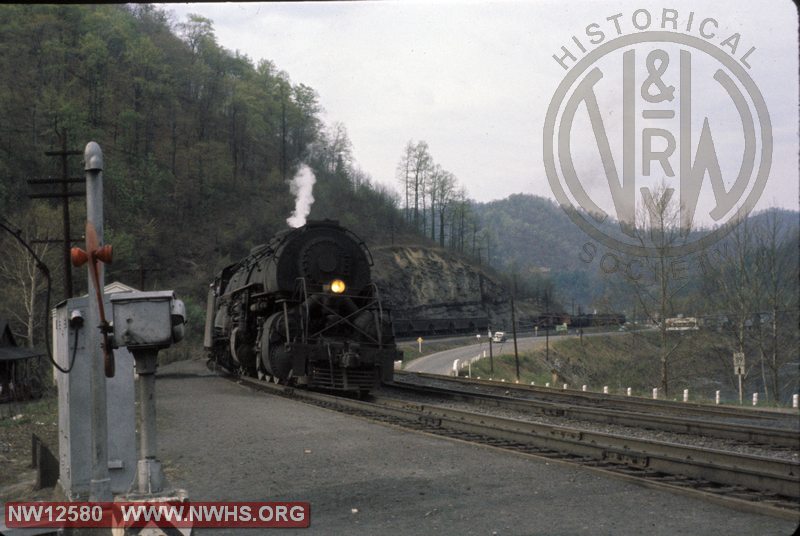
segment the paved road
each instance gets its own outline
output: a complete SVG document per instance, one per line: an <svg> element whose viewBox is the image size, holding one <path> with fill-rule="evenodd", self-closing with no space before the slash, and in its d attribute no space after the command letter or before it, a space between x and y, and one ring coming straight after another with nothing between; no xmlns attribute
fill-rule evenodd
<svg viewBox="0 0 800 536"><path fill-rule="evenodd" d="M453 363L455 359L464 360L480 355L485 351L487 356L489 355L488 343L482 343L451 349L421 357L406 364L404 370L446 375L452 372ZM529 336L518 338L517 343L518 352L528 351L539 348L544 348L546 344L546 338L543 334L537 337ZM493 344L493 354L496 355L513 353L513 341L510 337L505 343ZM550 345L556 341L568 338L577 338L579 335L550 335ZM599 333L584 334L584 337L591 337L601 335L623 335L628 332L603 332Z"/></svg>

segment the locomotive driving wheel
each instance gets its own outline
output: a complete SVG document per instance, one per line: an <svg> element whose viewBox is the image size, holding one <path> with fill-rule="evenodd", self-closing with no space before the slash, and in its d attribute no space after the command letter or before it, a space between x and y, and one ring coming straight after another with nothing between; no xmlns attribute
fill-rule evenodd
<svg viewBox="0 0 800 536"><path fill-rule="evenodd" d="M292 365L292 357L287 348L285 333L285 328L282 323L283 313L276 313L266 320L263 327L264 331L261 338L259 366L265 375L272 376L276 383L289 384L293 376Z"/></svg>
<svg viewBox="0 0 800 536"><path fill-rule="evenodd" d="M253 341L246 338L241 332L239 327L235 327L231 334L229 351L233 358L233 362L238 364L238 371L241 375L254 376L258 367Z"/></svg>

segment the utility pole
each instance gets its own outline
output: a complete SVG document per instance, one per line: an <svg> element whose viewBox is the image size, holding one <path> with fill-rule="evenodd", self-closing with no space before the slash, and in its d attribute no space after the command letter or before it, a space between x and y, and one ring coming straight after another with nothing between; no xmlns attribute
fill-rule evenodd
<svg viewBox="0 0 800 536"><path fill-rule="evenodd" d="M493 335L491 330L491 326L489 326L488 329L489 346L490 360L490 374L494 375L493 374L494 371L493 366Z"/></svg>
<svg viewBox="0 0 800 536"><path fill-rule="evenodd" d="M69 184L82 183L86 180L82 177L70 177L68 171L68 156L84 155L82 150L67 150L67 134L64 128L60 134L61 144L61 150L44 152L46 156L56 156L61 158L61 178L50 177L42 179L28 179L28 183L32 185L41 184L61 184L60 192L54 193L37 193L28 195L30 199L49 198L62 198L62 216L63 238L59 240L46 238L32 241L37 243L48 242L62 242L63 246L64 286L65 299L72 297L73 293L70 253L72 243L80 240L71 238L70 227L69 197L84 197L86 192L69 190Z"/></svg>
<svg viewBox="0 0 800 536"><path fill-rule="evenodd" d="M516 327L515 308L516 280L516 274L513 275L513 286L511 300L512 326L512 332L514 344L514 351L516 370L516 379L518 383L520 379L520 372L518 352Z"/></svg>
<svg viewBox="0 0 800 536"><path fill-rule="evenodd" d="M550 296L550 292L548 289L545 293L545 305L546 309L545 314L545 321L546 345L546 361L549 362L549 334L550 320L549 316Z"/></svg>
<svg viewBox="0 0 800 536"><path fill-rule="evenodd" d="M632 334L631 340L632 342L631 357L635 358L636 352L636 329L637 325L636 321L637 313L637 305L635 301L633 304L633 321L631 331L631 336Z"/></svg>

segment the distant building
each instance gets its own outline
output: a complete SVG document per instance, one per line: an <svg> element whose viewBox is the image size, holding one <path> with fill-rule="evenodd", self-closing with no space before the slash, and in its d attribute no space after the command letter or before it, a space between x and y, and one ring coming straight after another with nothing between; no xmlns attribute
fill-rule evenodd
<svg viewBox="0 0 800 536"><path fill-rule="evenodd" d="M666 319L666 331L693 331L699 329L697 317L684 317L680 314L678 317Z"/></svg>
<svg viewBox="0 0 800 536"><path fill-rule="evenodd" d="M137 289L117 281L115 281L104 286L104 294L110 294L122 292L127 292L136 291Z"/></svg>

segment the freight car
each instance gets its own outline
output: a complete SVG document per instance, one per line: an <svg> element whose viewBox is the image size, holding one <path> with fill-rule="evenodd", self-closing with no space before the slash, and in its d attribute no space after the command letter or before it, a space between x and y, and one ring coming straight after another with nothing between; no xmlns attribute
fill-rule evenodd
<svg viewBox="0 0 800 536"><path fill-rule="evenodd" d="M366 393L381 381L391 380L394 361L403 357L396 347L390 316L382 307L377 288L371 279L372 257L362 240L333 220L310 221L304 226L279 232L265 245L255 247L247 257L223 269L209 287L204 342L211 362L232 373L270 379L282 383L321 389Z"/></svg>
<svg viewBox="0 0 800 536"><path fill-rule="evenodd" d="M606 314L583 314L572 316L568 322L571 327L587 327L610 326L623 326L626 322L626 315L619 313L608 313Z"/></svg>
<svg viewBox="0 0 800 536"><path fill-rule="evenodd" d="M474 317L419 318L395 318L394 322L395 334L399 337L408 337L424 335L465 334L485 333L487 331L489 324L488 316L476 316Z"/></svg>

